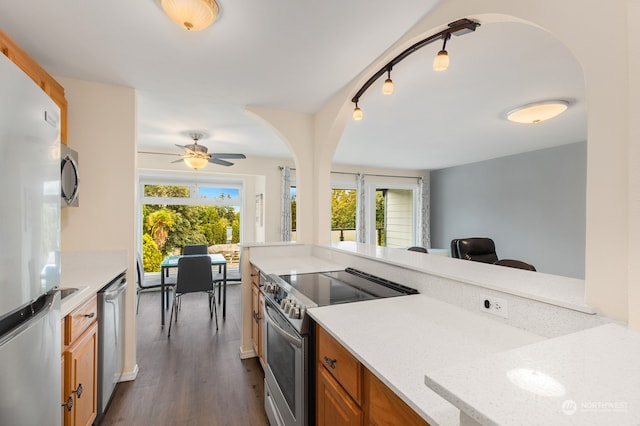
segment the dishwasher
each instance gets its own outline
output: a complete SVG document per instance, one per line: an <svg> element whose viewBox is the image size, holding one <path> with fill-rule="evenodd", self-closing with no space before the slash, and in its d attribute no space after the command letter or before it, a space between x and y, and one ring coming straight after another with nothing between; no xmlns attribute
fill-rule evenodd
<svg viewBox="0 0 640 426"><path fill-rule="evenodd" d="M111 398L116 385L120 380L124 366L124 300L127 284L125 272L116 278L98 292L98 392L97 419L101 419Z"/></svg>

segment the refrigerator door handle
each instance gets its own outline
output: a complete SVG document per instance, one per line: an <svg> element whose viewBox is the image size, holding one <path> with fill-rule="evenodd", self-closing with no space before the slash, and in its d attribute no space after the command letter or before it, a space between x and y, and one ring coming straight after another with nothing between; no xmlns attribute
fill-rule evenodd
<svg viewBox="0 0 640 426"><path fill-rule="evenodd" d="M29 328L30 326L49 314L53 308L54 299L56 294L54 291L42 297L46 297L43 305L38 312L31 316L25 321L22 322L4 334L0 336L0 347L17 336L25 330Z"/></svg>

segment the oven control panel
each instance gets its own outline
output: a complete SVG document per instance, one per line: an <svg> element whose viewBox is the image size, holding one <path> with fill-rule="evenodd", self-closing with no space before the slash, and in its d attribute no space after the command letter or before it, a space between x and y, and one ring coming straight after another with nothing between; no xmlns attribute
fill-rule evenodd
<svg viewBox="0 0 640 426"><path fill-rule="evenodd" d="M274 277L269 276L271 279L265 282L261 289L266 298L270 303L270 305L277 309L287 320L291 324L301 333L306 333L308 320L306 317L307 304L303 301L304 297L296 293L299 293L287 283Z"/></svg>

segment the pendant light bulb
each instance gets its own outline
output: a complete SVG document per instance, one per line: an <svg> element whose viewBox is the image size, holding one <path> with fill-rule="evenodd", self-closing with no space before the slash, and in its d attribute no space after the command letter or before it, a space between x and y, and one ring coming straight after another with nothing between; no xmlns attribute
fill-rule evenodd
<svg viewBox="0 0 640 426"><path fill-rule="evenodd" d="M449 63L449 58L448 53L446 50L446 43L450 38L452 34L448 33L443 36L443 47L438 53L434 60L433 65L433 69L436 71L444 71L448 69Z"/></svg>
<svg viewBox="0 0 640 426"><path fill-rule="evenodd" d="M357 102L353 111L353 120L358 121L362 120L363 118L363 114L362 110L358 107Z"/></svg>
<svg viewBox="0 0 640 426"><path fill-rule="evenodd" d="M390 69L391 71L390 67L387 71L388 71L388 77L385 81L382 87L382 93L385 95L389 95L393 94L394 90L394 84L390 76Z"/></svg>
<svg viewBox="0 0 640 426"><path fill-rule="evenodd" d="M433 69L436 71L444 71L448 69L449 63L449 58L448 54L446 50L443 50L439 51L435 59L434 58Z"/></svg>

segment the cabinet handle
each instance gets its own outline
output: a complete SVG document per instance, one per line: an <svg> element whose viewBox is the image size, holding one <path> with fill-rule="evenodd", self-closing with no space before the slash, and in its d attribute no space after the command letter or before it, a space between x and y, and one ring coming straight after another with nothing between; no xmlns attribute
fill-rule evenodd
<svg viewBox="0 0 640 426"><path fill-rule="evenodd" d="M72 391L73 394L74 392L77 396L79 400L80 399L83 392L83 388L81 383L80 383L77 388L77 389Z"/></svg>
<svg viewBox="0 0 640 426"><path fill-rule="evenodd" d="M67 411L71 411L73 407L74 403L73 397L71 396L69 396L66 402L60 405L63 407L66 407Z"/></svg>
<svg viewBox="0 0 640 426"><path fill-rule="evenodd" d="M324 360L327 365L332 369L335 369L335 364L336 366L337 359L332 359L327 356L324 356Z"/></svg>
<svg viewBox="0 0 640 426"><path fill-rule="evenodd" d="M96 313L92 312L88 314L83 315L85 316L84 317L88 318L92 318L96 315L94 314Z"/></svg>

